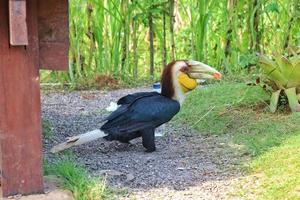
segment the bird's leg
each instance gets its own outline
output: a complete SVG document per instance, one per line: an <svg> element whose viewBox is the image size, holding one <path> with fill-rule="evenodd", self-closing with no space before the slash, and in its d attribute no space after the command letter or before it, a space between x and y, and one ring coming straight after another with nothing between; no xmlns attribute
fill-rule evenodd
<svg viewBox="0 0 300 200"><path fill-rule="evenodd" d="M130 144L129 140L130 141L141 136L141 133L139 131L135 131L137 132L134 132L123 134L118 138L119 141L123 143L128 143Z"/></svg>
<svg viewBox="0 0 300 200"><path fill-rule="evenodd" d="M142 135L142 141L143 145L146 149L146 152L152 152L156 150L155 145L155 140L154 129L146 129L141 131Z"/></svg>

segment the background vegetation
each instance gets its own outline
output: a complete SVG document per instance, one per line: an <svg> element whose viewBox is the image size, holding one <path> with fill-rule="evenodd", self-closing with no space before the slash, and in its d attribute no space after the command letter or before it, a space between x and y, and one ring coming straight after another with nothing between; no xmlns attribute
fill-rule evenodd
<svg viewBox="0 0 300 200"><path fill-rule="evenodd" d="M282 52L288 45L300 45L300 0L294 0L179 0L154 0L150 1L132 0L70 0L70 63L68 72L58 72L42 71L42 82L51 82L70 83L74 86L81 84L101 84L101 82L114 83L118 80L124 82L158 78L165 64L175 59L193 59L205 62L227 73L233 73L256 64L255 52L259 51L268 54L274 51Z"/></svg>

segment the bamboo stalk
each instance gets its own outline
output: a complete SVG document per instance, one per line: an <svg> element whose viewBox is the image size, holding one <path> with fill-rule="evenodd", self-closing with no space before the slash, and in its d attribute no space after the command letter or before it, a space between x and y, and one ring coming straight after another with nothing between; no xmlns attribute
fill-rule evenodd
<svg viewBox="0 0 300 200"><path fill-rule="evenodd" d="M153 79L154 75L154 36L153 21L153 17L151 12L150 11L148 18L149 27L150 41L150 75Z"/></svg>
<svg viewBox="0 0 300 200"><path fill-rule="evenodd" d="M175 60L175 45L174 28L175 17L174 12L175 0L169 0L169 5L170 21L170 29L171 45L171 59L172 61Z"/></svg>

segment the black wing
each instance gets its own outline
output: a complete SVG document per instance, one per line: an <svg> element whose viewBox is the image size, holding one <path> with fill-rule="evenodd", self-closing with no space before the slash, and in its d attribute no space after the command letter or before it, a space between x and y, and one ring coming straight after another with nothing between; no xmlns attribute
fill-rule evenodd
<svg viewBox="0 0 300 200"><path fill-rule="evenodd" d="M109 134L120 133L129 133L150 128L154 128L162 124L167 122L173 118L173 116L179 112L180 106L178 102L163 96L158 93L153 93L155 94L140 96L138 97L129 104L122 105L107 118L108 121L101 127L101 130Z"/></svg>
<svg viewBox="0 0 300 200"><path fill-rule="evenodd" d="M134 102L136 100L143 97L148 97L157 95L160 93L154 92L137 92L139 93L135 93L127 95L119 99L117 103L119 105L130 104Z"/></svg>

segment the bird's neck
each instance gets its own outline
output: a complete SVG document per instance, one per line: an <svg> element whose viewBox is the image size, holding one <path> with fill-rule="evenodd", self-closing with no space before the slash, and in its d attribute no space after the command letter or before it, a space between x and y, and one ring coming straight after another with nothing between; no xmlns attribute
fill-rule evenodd
<svg viewBox="0 0 300 200"><path fill-rule="evenodd" d="M176 74L174 74L173 69L174 69L173 64L174 66L175 62L170 62L165 68L162 75L161 84L161 94L164 96L177 101L181 104L182 104L185 98L185 94L180 87L179 82L175 79L177 79Z"/></svg>
<svg viewBox="0 0 300 200"><path fill-rule="evenodd" d="M174 93L173 97L172 98L172 99L177 101L181 104L179 105L182 105L185 99L186 95L186 93L182 90L181 86L180 86L178 81L173 81Z"/></svg>

